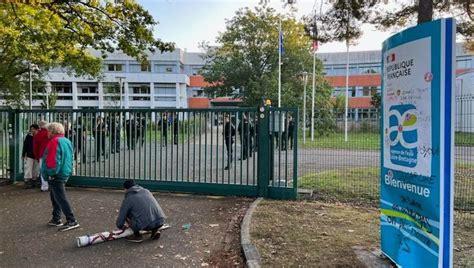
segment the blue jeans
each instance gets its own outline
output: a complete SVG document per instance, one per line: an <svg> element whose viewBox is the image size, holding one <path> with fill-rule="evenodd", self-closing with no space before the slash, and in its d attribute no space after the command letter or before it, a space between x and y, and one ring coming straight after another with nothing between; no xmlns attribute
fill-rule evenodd
<svg viewBox="0 0 474 268"><path fill-rule="evenodd" d="M61 212L63 212L66 217L67 222L76 222L75 218L66 196L65 187L65 182L59 179L49 180L50 190L50 195L53 208L52 217L53 221L59 221L61 218Z"/></svg>

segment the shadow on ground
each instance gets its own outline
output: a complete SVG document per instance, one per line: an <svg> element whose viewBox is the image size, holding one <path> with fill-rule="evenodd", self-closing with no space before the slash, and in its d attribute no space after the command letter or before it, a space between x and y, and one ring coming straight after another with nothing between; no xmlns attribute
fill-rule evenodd
<svg viewBox="0 0 474 268"><path fill-rule="evenodd" d="M214 197L160 193L154 193L168 217L167 222L172 227L162 232L159 241L151 241L147 235L144 242L140 244L134 244L121 239L83 248L76 248L75 237L105 231L115 230L115 221L123 196L123 191L95 189L67 188L67 192L77 219L81 226L77 229L66 232L58 232L56 227L50 227L46 224L51 216L51 208L49 193L43 193L36 189L24 190L18 185L0 186L0 267L86 267L95 266L136 267L207 266L222 265L243 266L243 260L240 254L240 246L239 227L241 218L252 200L232 197ZM182 225L191 223L191 228L187 231L183 230Z"/></svg>

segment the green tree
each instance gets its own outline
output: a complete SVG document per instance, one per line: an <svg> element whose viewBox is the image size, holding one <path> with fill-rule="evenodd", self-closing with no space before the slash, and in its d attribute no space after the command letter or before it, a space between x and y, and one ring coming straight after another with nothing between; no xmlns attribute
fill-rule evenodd
<svg viewBox="0 0 474 268"><path fill-rule="evenodd" d="M336 111L337 116L339 116L345 113L345 95L341 94L340 94L336 96L336 97L333 101L333 106L335 113Z"/></svg>
<svg viewBox="0 0 474 268"><path fill-rule="evenodd" d="M54 109L54 108L56 105L58 97L57 93L52 91L53 92L47 93L45 93L49 95L48 96L47 98L46 95L41 96L42 100L41 107L44 109L48 108L49 109Z"/></svg>
<svg viewBox="0 0 474 268"><path fill-rule="evenodd" d="M164 42L153 36L153 28L157 23L149 13L133 0L121 1L115 4L110 1L88 0L65 1L59 0L51 1L34 1L30 4L22 4L15 1L0 2L0 90L7 99L17 104L21 104L28 84L29 63L37 64L43 72L53 67L61 67L78 76L85 75L93 77L99 77L102 69L102 60L106 55L118 49L142 62L146 62L147 52L153 52L157 49L162 52L174 49L174 44ZM98 58L90 53L91 48L100 52L102 56ZM34 75L34 79L41 79L41 73Z"/></svg>
<svg viewBox="0 0 474 268"><path fill-rule="evenodd" d="M382 102L381 98L381 94L376 91L378 90L374 89L371 92L371 100L370 102L373 107L377 109L381 108L381 104Z"/></svg>
<svg viewBox="0 0 474 268"><path fill-rule="evenodd" d="M201 72L207 82L212 83L205 91L211 96L230 96L243 99L244 105L254 106L262 104L263 99L270 98L275 107L278 99L278 32L280 18L284 37L284 48L285 52L282 58L282 106L295 106L302 107L303 95L303 82L300 75L302 71L312 70L312 56L309 52L311 41L305 33L304 24L288 16L277 14L273 9L266 7L261 7L254 10L247 8L238 10L233 18L226 22L226 30L217 37L218 47L211 47L204 44L205 54L205 65ZM322 65L318 59L317 64L317 99L318 107L323 109L330 106L330 87L321 74ZM311 90L308 90L308 99L311 100L310 95Z"/></svg>

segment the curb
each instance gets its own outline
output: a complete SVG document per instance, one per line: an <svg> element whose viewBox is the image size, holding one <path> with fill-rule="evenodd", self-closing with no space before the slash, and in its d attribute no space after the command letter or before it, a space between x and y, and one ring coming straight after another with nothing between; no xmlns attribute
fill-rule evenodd
<svg viewBox="0 0 474 268"><path fill-rule="evenodd" d="M246 261L247 267L252 268L260 268L260 256L258 251L256 247L251 243L250 230L250 225L253 213L258 205L264 198L260 197L255 200L251 205L247 211L243 219L241 227L241 245Z"/></svg>

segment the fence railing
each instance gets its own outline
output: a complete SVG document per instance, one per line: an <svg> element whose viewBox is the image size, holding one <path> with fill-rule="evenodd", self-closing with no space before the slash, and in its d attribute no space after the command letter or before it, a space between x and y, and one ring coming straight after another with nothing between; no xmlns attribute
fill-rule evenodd
<svg viewBox="0 0 474 268"><path fill-rule="evenodd" d="M326 131L316 131L313 141L311 137L307 119L306 143L303 143L303 136L299 136L298 169L300 187L313 189L317 198L344 201L370 203L377 205L379 201L380 181L380 137L379 126L380 118L376 111L372 111L364 116L358 111L354 109L348 113L353 115L348 122L348 132L347 141L345 141L344 122L334 114L333 118L322 120L316 115L316 130L321 129ZM474 101L470 106L463 102L463 110L457 110L457 119L455 138L455 207L458 217L474 217ZM300 124L300 134L304 125ZM456 106L460 108L460 103Z"/></svg>
<svg viewBox="0 0 474 268"><path fill-rule="evenodd" d="M3 181L8 180L10 177L10 137L11 133L8 131L10 130L9 123L9 119L10 113L7 111L0 110L0 180Z"/></svg>
<svg viewBox="0 0 474 268"><path fill-rule="evenodd" d="M74 148L74 175L70 180L70 184L77 185L112 187L119 187L124 179L133 178L152 189L191 192L255 196L259 195L279 198L296 198L296 153L290 155L283 146L288 143L296 143L297 127L292 130L295 134L286 135L284 127L275 132L278 119L287 118L294 113L297 119L297 109L284 109L231 108L227 109L132 109L120 110L114 109L92 110L42 110L6 112L10 117L10 130L15 151L8 159L13 159L12 178L22 179L23 167L19 152L22 148L22 142L31 124L42 121L62 123L65 127L65 136L71 140ZM280 144L279 149L271 149L276 142ZM277 168L270 169L271 160ZM266 132L258 131L266 128ZM286 141L291 137L291 142Z"/></svg>

